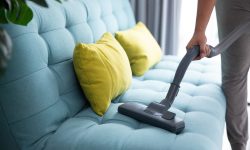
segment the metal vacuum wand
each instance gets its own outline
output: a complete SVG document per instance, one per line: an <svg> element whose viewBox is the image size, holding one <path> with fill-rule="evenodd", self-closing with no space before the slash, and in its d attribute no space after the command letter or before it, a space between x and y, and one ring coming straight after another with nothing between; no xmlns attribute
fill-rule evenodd
<svg viewBox="0 0 250 150"><path fill-rule="evenodd" d="M219 54L220 54L230 46L247 31L250 31L250 20L247 22L243 23L234 29L231 33L226 36L226 38L221 41L218 45L214 47L210 46L211 51L209 56L207 57L209 58L213 57Z"/></svg>

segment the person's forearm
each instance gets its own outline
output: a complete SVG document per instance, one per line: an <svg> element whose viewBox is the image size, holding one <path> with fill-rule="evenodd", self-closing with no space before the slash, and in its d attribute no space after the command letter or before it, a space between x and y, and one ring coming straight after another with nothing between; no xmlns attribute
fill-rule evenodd
<svg viewBox="0 0 250 150"><path fill-rule="evenodd" d="M207 39L205 33L207 26L208 23L211 16L212 11L215 5L216 0L198 0L198 6L197 13L195 30L193 36L185 48L190 49L195 45L199 45L200 47L200 52L199 56L196 57L195 60L198 60L210 54L210 50L207 44L206 45Z"/></svg>
<svg viewBox="0 0 250 150"><path fill-rule="evenodd" d="M209 21L212 11L215 5L216 0L198 0L197 16L196 20L195 33L205 33L205 31L207 27L207 25Z"/></svg>

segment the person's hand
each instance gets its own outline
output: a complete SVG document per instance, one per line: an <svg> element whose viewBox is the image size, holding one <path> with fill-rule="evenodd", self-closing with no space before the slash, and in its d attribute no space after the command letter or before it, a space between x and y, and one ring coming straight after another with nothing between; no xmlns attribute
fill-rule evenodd
<svg viewBox="0 0 250 150"><path fill-rule="evenodd" d="M187 47L186 45L187 50L192 48L195 45L199 45L200 47L200 52L199 56L198 56L193 60L199 60L209 55L210 53L210 49L208 45L206 44L207 40L206 35L205 37L205 33L194 33L193 37L191 39L187 45Z"/></svg>

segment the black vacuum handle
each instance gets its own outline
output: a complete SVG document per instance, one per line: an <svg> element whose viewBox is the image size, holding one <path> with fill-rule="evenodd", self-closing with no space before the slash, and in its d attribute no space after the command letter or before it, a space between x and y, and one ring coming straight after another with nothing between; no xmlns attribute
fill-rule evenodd
<svg viewBox="0 0 250 150"><path fill-rule="evenodd" d="M166 107L170 107L179 91L180 83L182 80L189 65L193 59L199 55L200 51L200 48L197 44L195 47L194 45L191 49L187 50L187 52L186 54L181 61L177 69L174 77L173 82L172 82L168 92L166 98L159 103L162 104L166 106Z"/></svg>

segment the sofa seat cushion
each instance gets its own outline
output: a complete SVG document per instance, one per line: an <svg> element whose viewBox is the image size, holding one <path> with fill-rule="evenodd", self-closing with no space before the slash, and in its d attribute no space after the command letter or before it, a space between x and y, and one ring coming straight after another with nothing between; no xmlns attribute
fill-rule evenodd
<svg viewBox="0 0 250 150"><path fill-rule="evenodd" d="M219 65L208 60L192 62L181 84L180 91L170 110L176 113L178 117L184 119L186 127L181 133L177 135L170 132L147 124L141 123L129 117L122 115L117 112L118 106L123 103L134 101L146 104L148 104L152 101L161 101L165 96L174 75L176 67L178 66L180 59L174 56L164 56L160 62L141 77L134 77L131 88L124 94L117 98L110 106L108 110L103 117L98 116L89 108L84 109L73 118L69 119L62 124L56 132L49 139L46 145L46 149L57 149L66 150L70 149L109 150L138 150L140 149L147 150L221 150L224 124L225 110L225 99L220 88L220 82Z"/></svg>

